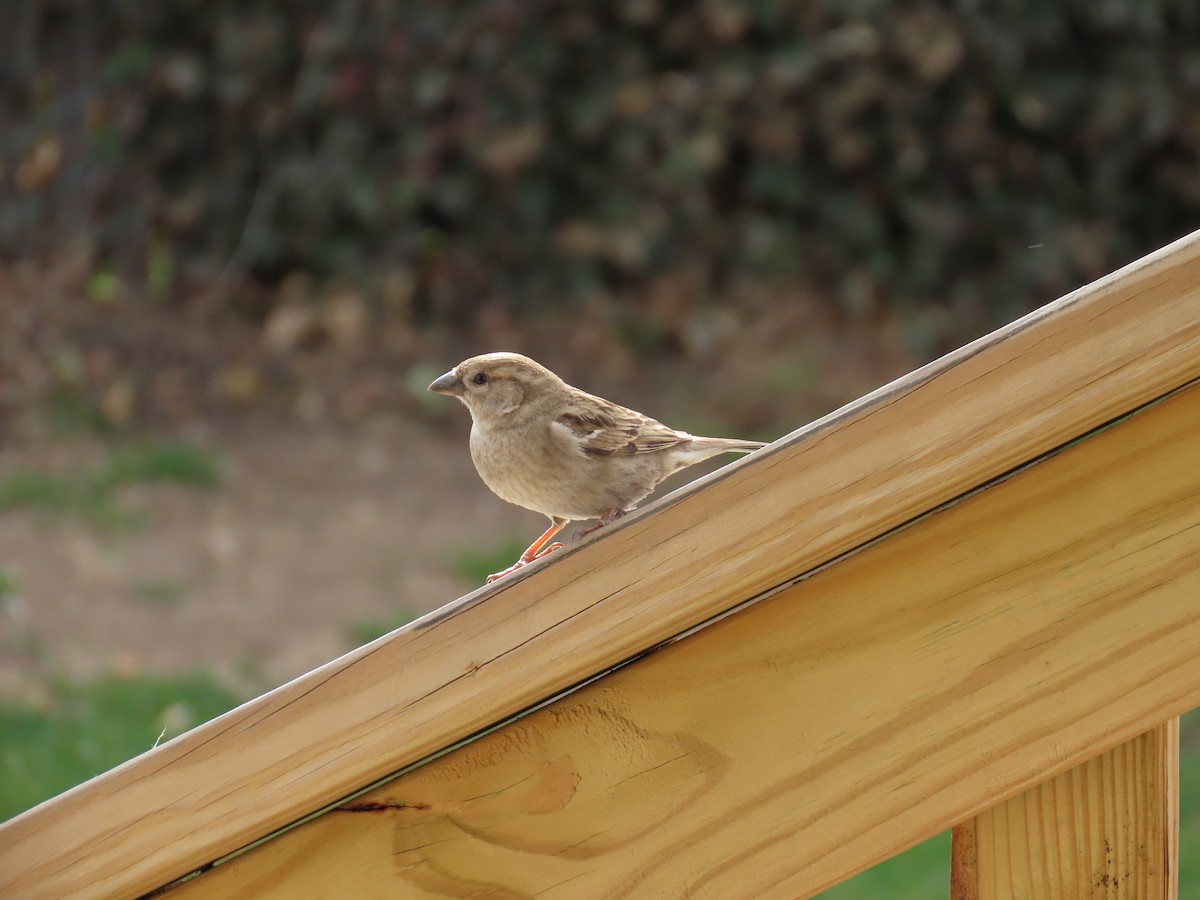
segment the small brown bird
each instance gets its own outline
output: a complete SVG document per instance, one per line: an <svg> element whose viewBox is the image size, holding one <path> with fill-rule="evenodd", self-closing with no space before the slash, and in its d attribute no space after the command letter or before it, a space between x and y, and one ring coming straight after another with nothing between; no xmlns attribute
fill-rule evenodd
<svg viewBox="0 0 1200 900"><path fill-rule="evenodd" d="M517 353L497 352L469 358L430 384L428 390L461 399L473 418L469 448L478 473L490 489L502 499L550 517L551 525L507 570L488 576L489 583L563 546L549 541L572 520L600 519L585 534L619 518L650 493L665 478L680 469L727 452L749 452L764 446L762 442L694 436L668 427L651 418L575 388L533 360Z"/></svg>

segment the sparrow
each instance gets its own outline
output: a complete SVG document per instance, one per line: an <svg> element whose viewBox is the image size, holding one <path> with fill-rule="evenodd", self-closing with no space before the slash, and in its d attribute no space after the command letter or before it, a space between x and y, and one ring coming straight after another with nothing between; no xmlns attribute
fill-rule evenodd
<svg viewBox="0 0 1200 900"><path fill-rule="evenodd" d="M663 479L683 468L727 452L748 453L765 445L761 442L696 436L671 428L647 416L571 386L554 373L526 356L509 352L496 352L468 358L431 383L427 390L460 399L473 417L469 445L473 462L484 483L501 499L548 516L551 524L510 567L487 577L488 584L564 546L551 540L571 521L598 519L598 523L580 533L580 537L618 519L644 499Z"/></svg>

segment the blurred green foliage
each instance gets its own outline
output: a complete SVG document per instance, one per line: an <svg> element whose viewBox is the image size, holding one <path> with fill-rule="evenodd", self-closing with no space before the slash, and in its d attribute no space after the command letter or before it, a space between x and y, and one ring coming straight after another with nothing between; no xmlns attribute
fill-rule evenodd
<svg viewBox="0 0 1200 900"><path fill-rule="evenodd" d="M97 489L110 490L131 484L167 482L198 488L211 488L217 484L219 473L215 455L205 448L182 442L160 441L132 444L113 450L108 457L92 474L90 479Z"/></svg>
<svg viewBox="0 0 1200 900"><path fill-rule="evenodd" d="M9 597L14 597L19 595L22 588L22 584L21 580L13 570L0 566L0 602Z"/></svg>
<svg viewBox="0 0 1200 900"><path fill-rule="evenodd" d="M890 900L926 900L943 897L948 893L951 852L951 832L945 832L893 857L817 895L815 900L877 900L884 897Z"/></svg>
<svg viewBox="0 0 1200 900"><path fill-rule="evenodd" d="M369 643L408 624L418 618L418 614L409 609L402 609L388 615L364 618L353 622L346 628L346 634L356 647Z"/></svg>
<svg viewBox="0 0 1200 900"><path fill-rule="evenodd" d="M448 553L447 566L452 573L466 584L473 585L483 585L489 575L503 571L514 564L538 535L532 532L529 536L508 535L498 541L491 541L485 544L462 544Z"/></svg>
<svg viewBox="0 0 1200 900"><path fill-rule="evenodd" d="M186 596L187 590L186 586L176 581L159 578L148 578L133 583L130 587L131 594L137 599L146 603L166 607L173 607L182 603Z"/></svg>
<svg viewBox="0 0 1200 900"><path fill-rule="evenodd" d="M181 276L210 286L231 272L270 287L294 273L369 282L375 303L453 325L490 306L525 313L556 297L571 301L681 277L685 291L715 298L732 278L793 278L827 286L830 301L852 314L879 304L933 301L951 312L984 309L992 321L1008 318L1192 229L1200 212L1200 7L1190 0L1011 0L1005 3L860 0L530 2L462 0L414 3L165 0L154 4L99 0L73 5L33 0L14 6L0 49L0 120L16 124L1 141L0 248L17 254L39 246L39 234L84 222L101 257L140 249L146 289L160 296ZM256 318L275 300L218 294L217 300ZM117 283L107 273L96 289L111 296Z"/></svg>
<svg viewBox="0 0 1200 900"><path fill-rule="evenodd" d="M47 516L77 514L95 527L116 528L137 524L138 515L120 502L119 490L136 484L171 483L194 488L210 488L216 485L219 475L216 458L210 451L190 444L175 442L147 442L116 447L97 465L81 472L60 473L32 470L15 470L0 476L0 513L18 509L26 509Z"/></svg>
<svg viewBox="0 0 1200 900"><path fill-rule="evenodd" d="M165 741L234 707L241 699L206 674L176 676L102 677L84 682L57 681L39 701L0 695L0 821L152 748L160 738Z"/></svg>

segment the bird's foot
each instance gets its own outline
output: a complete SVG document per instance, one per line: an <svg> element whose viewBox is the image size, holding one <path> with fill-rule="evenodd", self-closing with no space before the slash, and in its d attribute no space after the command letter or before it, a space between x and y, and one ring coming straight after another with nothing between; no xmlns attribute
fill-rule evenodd
<svg viewBox="0 0 1200 900"><path fill-rule="evenodd" d="M546 543L565 526L566 520L552 519L551 526L525 550L514 564L501 572L490 574L484 582L489 584L546 555L556 550L563 549L564 545L560 542Z"/></svg>
<svg viewBox="0 0 1200 900"><path fill-rule="evenodd" d="M504 570L487 576L485 583L489 584L543 557L556 550L564 549L564 545L560 542L553 542L539 549L531 554L528 550L511 566Z"/></svg>
<svg viewBox="0 0 1200 900"><path fill-rule="evenodd" d="M519 560L515 563L506 569L499 572L488 575L485 580L485 584L489 584L510 574L527 564Z"/></svg>
<svg viewBox="0 0 1200 900"><path fill-rule="evenodd" d="M624 509L614 508L604 512L601 516L598 522L578 532L575 537L575 540L579 540L591 534L604 526L622 518L626 513Z"/></svg>

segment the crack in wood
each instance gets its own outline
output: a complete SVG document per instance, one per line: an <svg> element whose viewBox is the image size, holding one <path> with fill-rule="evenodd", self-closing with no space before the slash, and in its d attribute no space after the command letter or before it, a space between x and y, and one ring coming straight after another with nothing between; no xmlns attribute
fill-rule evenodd
<svg viewBox="0 0 1200 900"><path fill-rule="evenodd" d="M337 808L334 812L361 813L370 813L392 811L404 811L408 810L419 811L428 811L430 808L429 804L421 803L410 804L372 801L357 803L350 803Z"/></svg>

